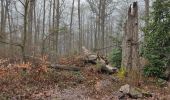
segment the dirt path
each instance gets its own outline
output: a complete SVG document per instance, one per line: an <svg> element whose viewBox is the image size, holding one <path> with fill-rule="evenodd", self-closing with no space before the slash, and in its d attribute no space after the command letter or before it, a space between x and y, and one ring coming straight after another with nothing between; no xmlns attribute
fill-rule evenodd
<svg viewBox="0 0 170 100"><path fill-rule="evenodd" d="M41 93L32 95L32 98L39 100L39 99L50 100L118 100L115 98L119 97L115 94L102 94L99 92L94 93L94 91L89 89L88 87L83 86L79 86L75 88L70 88L62 90L61 90L57 87L54 89L42 92Z"/></svg>

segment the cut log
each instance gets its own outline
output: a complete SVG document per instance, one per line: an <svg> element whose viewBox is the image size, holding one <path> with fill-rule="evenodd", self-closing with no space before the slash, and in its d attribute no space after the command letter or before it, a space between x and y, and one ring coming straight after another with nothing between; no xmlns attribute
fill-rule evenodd
<svg viewBox="0 0 170 100"><path fill-rule="evenodd" d="M105 69L109 71L111 73L115 73L119 70L117 68L110 65L106 65L106 68Z"/></svg>
<svg viewBox="0 0 170 100"><path fill-rule="evenodd" d="M105 57L100 56L97 54L92 52L84 47L82 47L85 58L84 56L85 63L86 62L94 64L97 64L97 70L100 72L105 72L110 74L115 73L117 72L117 68L113 67L110 65L109 64L105 58Z"/></svg>
<svg viewBox="0 0 170 100"><path fill-rule="evenodd" d="M84 57L85 62L89 63L96 64L97 56L98 58L97 54L93 53L87 49L83 46L82 49L83 49Z"/></svg>
<svg viewBox="0 0 170 100"><path fill-rule="evenodd" d="M80 68L77 67L72 65L71 66L67 65L62 65L56 64L52 64L48 67L51 68L62 70L75 71L80 71Z"/></svg>
<svg viewBox="0 0 170 100"><path fill-rule="evenodd" d="M116 67L112 67L112 66L108 64L107 65L105 61L101 59L102 60L97 61L98 65L97 63L99 70L99 71L104 72L110 74L116 73L118 69Z"/></svg>
<svg viewBox="0 0 170 100"><path fill-rule="evenodd" d="M84 57L85 64L86 63L96 64L97 59L97 55L91 54L92 55L88 55Z"/></svg>
<svg viewBox="0 0 170 100"><path fill-rule="evenodd" d="M117 72L117 68L113 67L110 66L110 65L106 65L101 67L101 72L111 74L113 74Z"/></svg>
<svg viewBox="0 0 170 100"><path fill-rule="evenodd" d="M92 54L87 56L87 60L91 60L92 61L97 60L97 55Z"/></svg>

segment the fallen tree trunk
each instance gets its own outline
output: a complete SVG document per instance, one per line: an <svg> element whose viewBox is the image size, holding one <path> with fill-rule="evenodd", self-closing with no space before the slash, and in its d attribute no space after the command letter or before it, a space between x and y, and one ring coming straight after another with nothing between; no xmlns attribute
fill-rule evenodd
<svg viewBox="0 0 170 100"><path fill-rule="evenodd" d="M93 53L84 47L82 47L84 54L84 58L85 62L95 64L97 65L97 70L100 72L112 73L116 73L117 72L117 68L115 67L113 67L110 65L109 64L105 57L98 55L100 54Z"/></svg>
<svg viewBox="0 0 170 100"><path fill-rule="evenodd" d="M105 58L105 57L98 55L100 54L94 53L90 51L84 47L82 47L84 54L82 57L84 62L87 63L95 64L96 66L97 71L100 72L110 73L109 74L115 73L117 72L117 68L116 67L112 67L107 61ZM49 68L57 69L58 70L62 70L75 71L79 71L82 69L79 67L77 67L73 65L65 65L55 64L51 64L50 63Z"/></svg>
<svg viewBox="0 0 170 100"><path fill-rule="evenodd" d="M69 65L62 65L56 64L52 64L48 66L50 67L48 68L59 69L57 70L62 70L75 71L80 71L80 68L77 67L72 65L71 66Z"/></svg>
<svg viewBox="0 0 170 100"><path fill-rule="evenodd" d="M96 53L93 53L85 48L86 47L82 47L84 55L84 61L87 63L97 64L96 63L98 56Z"/></svg>

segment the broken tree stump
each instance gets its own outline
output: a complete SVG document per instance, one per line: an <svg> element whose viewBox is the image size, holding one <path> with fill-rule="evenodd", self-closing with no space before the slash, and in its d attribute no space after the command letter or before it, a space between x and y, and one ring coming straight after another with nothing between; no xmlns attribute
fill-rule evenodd
<svg viewBox="0 0 170 100"><path fill-rule="evenodd" d="M138 36L138 6L137 2L132 2L134 3L130 5L128 12L128 18L125 24L124 29L125 32L123 37L122 48L122 66L126 68L129 73L131 70L137 70L135 71L139 70L140 66L139 57L139 46L138 39L139 41Z"/></svg>

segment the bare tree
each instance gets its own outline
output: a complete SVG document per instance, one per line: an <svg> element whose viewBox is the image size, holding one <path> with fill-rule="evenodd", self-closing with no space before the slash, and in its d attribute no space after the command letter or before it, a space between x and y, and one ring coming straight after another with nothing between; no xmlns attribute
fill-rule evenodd
<svg viewBox="0 0 170 100"><path fill-rule="evenodd" d="M68 51L68 49L73 49L72 48L72 30L73 18L74 8L74 4L75 0L73 0L72 3L71 13L70 22L69 35L68 34L69 38L69 48L67 49L67 53Z"/></svg>
<svg viewBox="0 0 170 100"><path fill-rule="evenodd" d="M108 0L87 0L88 4L89 3L91 10L96 16L96 26L95 41L95 49L100 48L98 47L103 48L104 48L105 42L105 21L108 16L112 14L112 13L115 8L115 2Z"/></svg>
<svg viewBox="0 0 170 100"><path fill-rule="evenodd" d="M10 4L9 0L1 0L1 21L0 34L0 40L5 41L6 41L7 33L6 35L6 31L7 17L9 8L9 4ZM3 45L2 44L0 48L4 50L2 51L5 51L5 46Z"/></svg>
<svg viewBox="0 0 170 100"><path fill-rule="evenodd" d="M149 0L144 0L145 2L145 13L146 21L145 22L147 26L148 26L149 21L148 23L149 19Z"/></svg>
<svg viewBox="0 0 170 100"><path fill-rule="evenodd" d="M28 19L28 10L30 2L30 0L25 0L25 2L24 2L20 0L19 1L22 5L24 9L24 15L23 13L24 21L23 19L24 25L24 29L22 42L22 46L21 46L23 61L27 60L26 59L26 49L27 37L27 33Z"/></svg>
<svg viewBox="0 0 170 100"><path fill-rule="evenodd" d="M45 19L46 9L45 5L46 7L46 0L44 0L43 7L43 26L42 39L42 48L41 53L42 57L44 54L45 46L45 42L44 38L45 34Z"/></svg>
<svg viewBox="0 0 170 100"><path fill-rule="evenodd" d="M78 20L79 32L79 53L81 51L82 45L82 37L81 26L81 22L80 9L80 0L78 0Z"/></svg>
<svg viewBox="0 0 170 100"><path fill-rule="evenodd" d="M106 12L105 14L106 8L106 0L101 0L101 17L100 15L101 19L101 33L102 31L101 40L102 42L101 43L103 49L105 46L104 42L105 44L105 24ZM104 52L103 51L103 53L104 53Z"/></svg>
<svg viewBox="0 0 170 100"><path fill-rule="evenodd" d="M56 53L58 56L58 39L60 27L59 24L60 26L60 0L57 0L57 4L56 13Z"/></svg>

